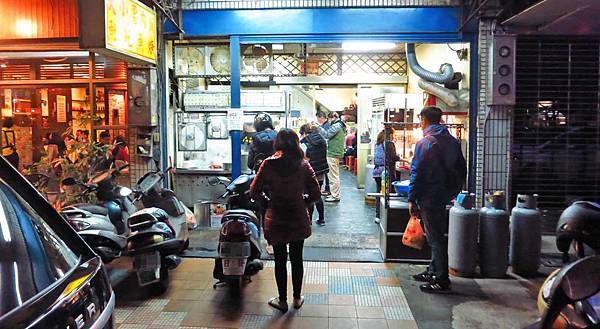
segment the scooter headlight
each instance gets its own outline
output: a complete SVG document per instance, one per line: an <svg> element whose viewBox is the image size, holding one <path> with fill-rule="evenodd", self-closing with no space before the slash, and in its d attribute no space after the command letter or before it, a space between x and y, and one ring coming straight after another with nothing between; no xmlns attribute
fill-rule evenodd
<svg viewBox="0 0 600 329"><path fill-rule="evenodd" d="M70 220L69 222L72 227L77 231L82 231L88 229L91 225L88 223L84 221L78 220Z"/></svg>
<svg viewBox="0 0 600 329"><path fill-rule="evenodd" d="M119 195L122 197L126 197L132 194L134 192L129 188L125 187L121 187L119 190Z"/></svg>

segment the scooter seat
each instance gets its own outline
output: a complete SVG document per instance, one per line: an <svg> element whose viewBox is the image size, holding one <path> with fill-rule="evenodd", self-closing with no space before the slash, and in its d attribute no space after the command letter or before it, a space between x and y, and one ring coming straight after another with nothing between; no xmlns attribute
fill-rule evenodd
<svg viewBox="0 0 600 329"><path fill-rule="evenodd" d="M233 215L239 215L248 216L254 220L257 220L257 216L256 215L253 211L245 209L231 209L233 210L228 210L223 213L223 218Z"/></svg>
<svg viewBox="0 0 600 329"><path fill-rule="evenodd" d="M168 215L165 211L159 208L153 207L151 208L146 208L138 211L134 213L128 218L128 222L129 226L132 230L139 229L144 227L151 226L156 222L164 222L168 220Z"/></svg>
<svg viewBox="0 0 600 329"><path fill-rule="evenodd" d="M92 204L77 204L64 208L64 210L73 209L78 209L90 212L90 213L100 215L106 216L108 215L108 211L106 207L101 206Z"/></svg>

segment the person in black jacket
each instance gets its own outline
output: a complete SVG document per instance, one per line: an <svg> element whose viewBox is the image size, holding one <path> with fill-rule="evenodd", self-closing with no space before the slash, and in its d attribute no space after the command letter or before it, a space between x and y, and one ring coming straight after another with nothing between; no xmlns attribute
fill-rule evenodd
<svg viewBox="0 0 600 329"><path fill-rule="evenodd" d="M262 112L256 115L254 121L254 127L256 131L253 137L248 157L248 168L252 170L257 170L261 161L274 154L274 142L277 134L274 130L271 116L268 113Z"/></svg>
<svg viewBox="0 0 600 329"><path fill-rule="evenodd" d="M300 134L302 135L301 144L304 149L310 164L314 171L320 187L322 187L326 175L329 171L327 160L327 142L320 133L318 124L308 123L300 127ZM318 212L319 218L316 223L321 226L325 226L324 211L324 206L322 198L320 198L315 204ZM309 217L312 221L312 215L314 211L314 207L312 204L309 209Z"/></svg>

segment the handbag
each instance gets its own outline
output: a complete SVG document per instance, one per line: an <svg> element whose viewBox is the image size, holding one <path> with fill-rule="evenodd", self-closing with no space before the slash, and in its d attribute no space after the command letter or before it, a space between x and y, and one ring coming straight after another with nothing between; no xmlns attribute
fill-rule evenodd
<svg viewBox="0 0 600 329"><path fill-rule="evenodd" d="M421 250L425 241L424 233L419 218L412 215L409 220L404 233L402 237L402 243L407 246L413 248Z"/></svg>

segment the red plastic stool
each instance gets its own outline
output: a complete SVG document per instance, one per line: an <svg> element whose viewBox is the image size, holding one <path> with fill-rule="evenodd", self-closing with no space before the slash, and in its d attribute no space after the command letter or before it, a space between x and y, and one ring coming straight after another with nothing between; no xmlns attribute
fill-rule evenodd
<svg viewBox="0 0 600 329"><path fill-rule="evenodd" d="M354 175L357 175L357 169L358 165L357 160L355 157L353 160L353 169Z"/></svg>
<svg viewBox="0 0 600 329"><path fill-rule="evenodd" d="M352 156L348 156L347 158L348 166L348 170L352 172L354 171L355 164L354 157Z"/></svg>

